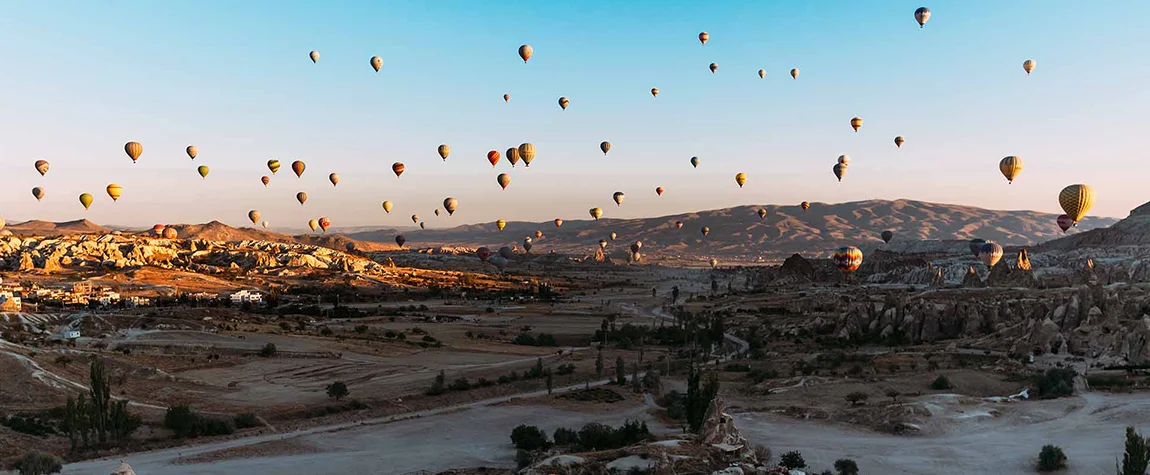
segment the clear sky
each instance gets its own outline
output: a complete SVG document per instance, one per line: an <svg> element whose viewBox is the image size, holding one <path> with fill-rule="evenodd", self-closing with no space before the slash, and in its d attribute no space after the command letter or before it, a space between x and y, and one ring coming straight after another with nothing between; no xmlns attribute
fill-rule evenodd
<svg viewBox="0 0 1150 475"><path fill-rule="evenodd" d="M922 30L912 17L918 1L483 1L331 2L221 1L9 1L0 3L0 177L0 213L7 221L88 219L116 225L220 221L240 226L254 207L275 227L303 227L308 219L327 215L337 226L405 225L416 212L432 227L504 220L584 219L590 206L602 206L609 217L640 217L748 204L907 198L987 207L1058 212L1057 193L1065 184L1088 183L1096 189L1095 215L1121 216L1150 198L1145 181L1150 35L1146 34L1150 2L1012 1L968 0L930 2L933 16ZM532 141L539 151L532 168L490 167L484 154ZM1021 155L1027 168L1008 186L996 164L1005 155ZM273 156L285 164L266 190L258 181ZM446 195L461 201L454 218L432 216ZM838 154L854 159L841 185L830 172ZM143 143L144 155L134 165L122 150L128 140ZM125 195L114 204L102 190L111 182L122 184ZM302 181L291 174L288 163L298 158L308 163ZM52 170L43 178L32 167L36 158L50 161ZM503 192L494 180L498 172L511 173L513 183ZM536 54L524 65L515 52L525 42ZM76 197L87 190L97 199L85 212ZM446 164L435 152L441 142L453 148ZM860 132L852 133L848 120L857 115L866 120ZM395 160L407 164L401 180L389 172ZM1029 57L1039 65L1029 78L1020 66ZM629 197L620 209L610 201L615 190ZM385 60L380 74L368 65L374 54ZM42 185L48 195L37 203L29 190ZM737 171L750 175L742 190L732 178ZM311 196L302 209L293 198L298 190ZM336 190L326 180L333 170L343 177ZM189 143L200 149L194 162L183 153ZM206 181L195 172L201 163L212 168ZM614 146L606 158L597 147L605 139ZM390 216L380 209L383 199L396 203ZM566 112L556 105L560 95L572 100ZM711 41L700 46L696 34L706 30ZM323 55L315 65L307 57L313 48ZM892 144L895 135L906 136L901 151ZM688 165L693 154L703 159L698 170ZM787 75L793 66L802 69L797 81Z"/></svg>

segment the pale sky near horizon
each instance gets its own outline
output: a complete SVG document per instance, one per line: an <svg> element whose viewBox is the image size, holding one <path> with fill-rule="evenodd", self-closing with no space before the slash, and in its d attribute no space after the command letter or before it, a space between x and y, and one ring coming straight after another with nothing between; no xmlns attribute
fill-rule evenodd
<svg viewBox="0 0 1150 475"><path fill-rule="evenodd" d="M136 225L217 221L248 226L247 211L256 208L273 227L303 228L308 219L328 216L336 226L408 226L414 212L433 228L500 220L586 219L588 207L600 206L608 217L654 216L739 205L902 198L1003 209L1030 209L1060 214L1056 195L1065 184L1089 183L1098 194L1091 214L1120 217L1150 199L1141 178L1148 170L1142 115L1150 103L1147 21L1150 2L931 0L932 18L921 30L912 18L919 1L507 2L213 1L11 2L0 3L0 39L6 45L0 84L0 216L11 222L33 219L59 221L86 218L101 224ZM539 151L532 167L489 166L485 154L532 141ZM997 162L1006 155L1022 156L1026 168L1012 186L998 172ZM853 157L847 176L838 184L830 171L840 153ZM258 181L273 156L284 164L267 189ZM447 195L460 199L455 217L432 215ZM144 155L134 165L122 149L129 140L143 143ZM103 191L110 182L124 186L123 198L114 204ZM515 51L523 42L533 45L536 55L525 65ZM288 164L299 157L308 164L302 180L292 175ZM76 200L82 191L97 198L88 212ZM32 168L38 158L53 165L45 178ZM449 143L453 151L445 163L435 152L440 143ZM501 171L513 178L505 192L495 182ZM408 168L399 180L389 170L397 160ZM610 201L615 190L628 194L622 208ZM866 121L857 134L848 125L856 114ZM1030 57L1039 65L1030 77L1021 68ZM742 190L732 180L738 171L750 176ZM385 60L378 74L368 64L374 54ZM326 180L333 170L343 178L336 190ZM189 143L200 149L194 162L183 153ZM43 202L31 197L35 185L46 189ZM608 157L597 148L603 139L613 143ZM310 195L302 208L293 197L300 190ZM200 164L212 167L206 180L195 172ZM383 199L396 203L390 216L381 209ZM892 144L896 134L907 137L901 151ZM556 103L561 95L572 101L565 112ZM711 40L700 46L696 34L706 30ZM317 65L307 58L313 48L322 54ZM688 163L695 154L703 161L697 170Z"/></svg>

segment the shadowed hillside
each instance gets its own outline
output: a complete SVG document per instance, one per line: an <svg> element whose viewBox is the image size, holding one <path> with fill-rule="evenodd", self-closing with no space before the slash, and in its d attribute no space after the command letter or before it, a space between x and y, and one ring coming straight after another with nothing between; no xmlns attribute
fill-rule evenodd
<svg viewBox="0 0 1150 475"><path fill-rule="evenodd" d="M1108 227L1084 230L1085 232L1075 233L1059 239L1047 242L1037 248L1037 250L1048 251L1054 250L1067 251L1082 248L1098 248L1133 245L1150 245L1150 201L1136 208L1130 212L1129 216ZM1080 223L1078 228L1082 228L1084 223Z"/></svg>
<svg viewBox="0 0 1150 475"><path fill-rule="evenodd" d="M102 234L111 232L111 229L96 224L86 219L56 223L52 222L37 220L32 220L20 223L12 224L8 224L4 229L10 231L15 235L23 236L38 235L94 234Z"/></svg>

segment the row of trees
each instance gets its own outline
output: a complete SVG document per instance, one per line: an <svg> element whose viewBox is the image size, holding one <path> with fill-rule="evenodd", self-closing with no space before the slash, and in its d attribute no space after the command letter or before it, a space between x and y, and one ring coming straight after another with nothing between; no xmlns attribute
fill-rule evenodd
<svg viewBox="0 0 1150 475"><path fill-rule="evenodd" d="M99 358L93 358L89 370L89 389L87 393L82 393L76 398L69 396L64 407L61 429L68 434L72 451L82 447L86 448L95 445L103 446L109 443L122 444L128 440L130 436L141 424L141 418L128 411L128 400L111 401L110 381L104 361Z"/></svg>

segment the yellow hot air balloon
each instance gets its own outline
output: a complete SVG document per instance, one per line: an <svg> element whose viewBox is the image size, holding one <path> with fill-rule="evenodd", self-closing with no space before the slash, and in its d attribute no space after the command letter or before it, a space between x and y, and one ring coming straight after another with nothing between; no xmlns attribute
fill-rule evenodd
<svg viewBox="0 0 1150 475"><path fill-rule="evenodd" d="M709 66L710 71L714 74L717 71L718 67L717 63L712 62Z"/></svg>
<svg viewBox="0 0 1150 475"><path fill-rule="evenodd" d="M109 184L106 188L107 194L116 202L122 194L122 187L117 184Z"/></svg>
<svg viewBox="0 0 1150 475"><path fill-rule="evenodd" d="M598 220L602 215L602 209L598 207L597 207L589 209L589 214L596 220Z"/></svg>
<svg viewBox="0 0 1150 475"><path fill-rule="evenodd" d="M522 143L518 148L520 158L524 161L525 165L529 167L536 155L536 150L535 146L531 143Z"/></svg>
<svg viewBox="0 0 1150 475"><path fill-rule="evenodd" d="M999 164L1000 171L1008 181L1009 184L1016 178L1023 168L1023 162L1021 158L1016 156L1007 156L1002 159Z"/></svg>
<svg viewBox="0 0 1150 475"><path fill-rule="evenodd" d="M448 197L444 199L443 204L444 209L450 214L448 215L453 215L453 214L457 208L458 204L458 200L453 197Z"/></svg>
<svg viewBox="0 0 1150 475"><path fill-rule="evenodd" d="M659 89L657 88L652 88L651 91L650 91L653 97L657 97L659 93Z"/></svg>
<svg viewBox="0 0 1150 475"><path fill-rule="evenodd" d="M740 187L741 188L746 183L747 179L747 175L744 173L739 172L735 176L735 181Z"/></svg>
<svg viewBox="0 0 1150 475"><path fill-rule="evenodd" d="M764 78L765 78L766 71L764 69L760 69L759 71L758 69L758 74L761 79Z"/></svg>
<svg viewBox="0 0 1150 475"><path fill-rule="evenodd" d="M441 144L438 148L438 153L445 162L450 152L450 147L446 144Z"/></svg>
<svg viewBox="0 0 1150 475"><path fill-rule="evenodd" d="M254 224L255 224L259 221L260 217L260 213L256 210L250 210L248 214L249 220Z"/></svg>
<svg viewBox="0 0 1150 475"><path fill-rule="evenodd" d="M299 203L300 203L302 207L307 200L308 196L305 192L304 192L301 191L296 194L296 198Z"/></svg>
<svg viewBox="0 0 1150 475"><path fill-rule="evenodd" d="M382 58L378 56L373 56L370 60L370 64L375 71L379 72L382 66L383 62Z"/></svg>
<svg viewBox="0 0 1150 475"><path fill-rule="evenodd" d="M565 110L568 106L570 102L568 98L564 96L559 98L558 103L563 110Z"/></svg>
<svg viewBox="0 0 1150 475"><path fill-rule="evenodd" d="M1059 203L1069 219L1076 226L1079 220L1083 218L1093 205L1094 199L1094 194L1093 190L1090 186L1083 184L1076 184L1065 187L1059 194Z"/></svg>
<svg viewBox="0 0 1150 475"><path fill-rule="evenodd" d="M194 160L198 154L198 148L194 145L190 145L186 147L186 152L189 157Z"/></svg>
<svg viewBox="0 0 1150 475"><path fill-rule="evenodd" d="M790 71L790 75L791 75L793 79L797 79L797 77L800 73L799 69L798 68L794 68Z"/></svg>
<svg viewBox="0 0 1150 475"><path fill-rule="evenodd" d="M308 221L308 225L312 232L316 231L319 227L319 224L317 220L313 219L312 219Z"/></svg>
<svg viewBox="0 0 1150 475"><path fill-rule="evenodd" d="M616 202L617 206L621 206L621 204L625 199L626 198L624 193L620 191L618 191L614 193L612 198L614 202Z"/></svg>
<svg viewBox="0 0 1150 475"><path fill-rule="evenodd" d="M609 235L609 237L612 241L617 239L617 233L613 232L612 231Z"/></svg>
<svg viewBox="0 0 1150 475"><path fill-rule="evenodd" d="M330 174L329 175L329 181L332 183L333 187L338 185L340 178L339 174L334 172Z"/></svg>
<svg viewBox="0 0 1150 475"><path fill-rule="evenodd" d="M273 176L277 172L281 165L279 160L274 159L270 159L267 163L268 168L273 174Z"/></svg>
<svg viewBox="0 0 1150 475"><path fill-rule="evenodd" d="M43 188L39 187L33 187L32 192L33 196L39 201L43 198L45 194Z"/></svg>
<svg viewBox="0 0 1150 475"><path fill-rule="evenodd" d="M897 148L901 148L901 146L905 141L905 139L901 136L896 136L894 140L894 144L895 143Z"/></svg>
<svg viewBox="0 0 1150 475"><path fill-rule="evenodd" d="M710 228L707 226L703 226L700 231L703 236L706 237L710 232Z"/></svg>
<svg viewBox="0 0 1150 475"><path fill-rule="evenodd" d="M852 118L850 122L851 127L853 128L855 132L857 132L863 123L862 119L856 116L856 117Z"/></svg>
<svg viewBox="0 0 1150 475"><path fill-rule="evenodd" d="M701 44L705 45L709 38L709 36L708 32L704 31L704 32L699 33L698 38L701 43Z"/></svg>
<svg viewBox="0 0 1150 475"><path fill-rule="evenodd" d="M506 226L506 222L501 219L496 221L496 226L500 232L502 232Z"/></svg>
<svg viewBox="0 0 1150 475"><path fill-rule="evenodd" d="M202 165L197 168L198 173L202 178L206 178L206 177L209 173L209 167L205 166L206 165Z"/></svg>
<svg viewBox="0 0 1150 475"><path fill-rule="evenodd" d="M37 160L35 163L35 168L43 177L49 171L50 165L48 161L42 160Z"/></svg>
<svg viewBox="0 0 1150 475"><path fill-rule="evenodd" d="M533 54L533 49L530 45L524 44L519 47L518 52L519 55L523 60L526 63L530 58Z"/></svg>
<svg viewBox="0 0 1150 475"><path fill-rule="evenodd" d="M506 173L502 173L497 176L497 183L505 190L510 183L511 179Z"/></svg>
<svg viewBox="0 0 1150 475"><path fill-rule="evenodd" d="M129 142L125 144L125 151L132 160L135 163L141 155L143 150L141 144L137 142Z"/></svg>
<svg viewBox="0 0 1150 475"><path fill-rule="evenodd" d="M383 201L382 206L386 213L390 213L390 212L393 208L393 203L389 201Z"/></svg>
<svg viewBox="0 0 1150 475"><path fill-rule="evenodd" d="M1029 60L1024 61L1023 66L1024 71L1029 75L1036 67L1036 61L1032 59L1027 59Z"/></svg>
<svg viewBox="0 0 1150 475"><path fill-rule="evenodd" d="M604 155L608 155L607 154L611 148L611 143L607 141L603 141L600 145L600 148Z"/></svg>
<svg viewBox="0 0 1150 475"><path fill-rule="evenodd" d="M310 59L315 63L317 62L320 56L321 55L317 52L319 51L312 50L309 54Z"/></svg>
<svg viewBox="0 0 1150 475"><path fill-rule="evenodd" d="M82 193L79 197L79 202L83 205L85 209L89 209L89 208L93 201L92 195L88 193Z"/></svg>
<svg viewBox="0 0 1150 475"><path fill-rule="evenodd" d="M757 212L757 214L761 220L765 218L767 214L768 213L766 209L762 208L760 208Z"/></svg>

